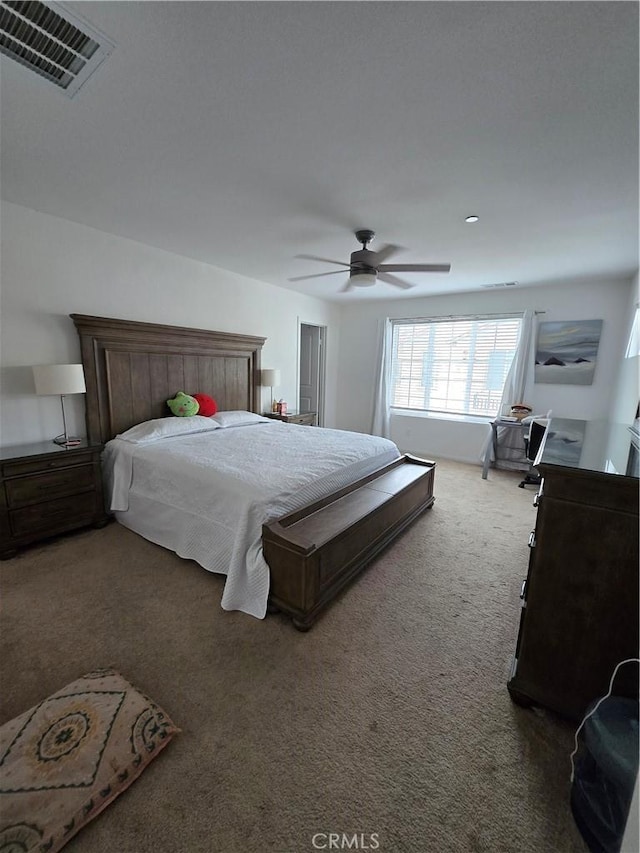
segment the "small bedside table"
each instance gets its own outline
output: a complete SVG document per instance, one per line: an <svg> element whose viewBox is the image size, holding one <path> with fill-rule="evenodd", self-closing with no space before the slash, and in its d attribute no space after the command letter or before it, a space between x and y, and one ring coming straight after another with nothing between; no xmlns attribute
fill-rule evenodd
<svg viewBox="0 0 640 853"><path fill-rule="evenodd" d="M73 529L90 525L103 526L108 520L103 499L100 457L103 445L83 443L66 449L48 441L34 444L0 448L0 560L15 556L18 548Z"/></svg>
<svg viewBox="0 0 640 853"><path fill-rule="evenodd" d="M317 420L317 413L313 412L302 413L292 412L288 412L282 415L276 412L266 412L263 416L289 423L303 425L316 426Z"/></svg>

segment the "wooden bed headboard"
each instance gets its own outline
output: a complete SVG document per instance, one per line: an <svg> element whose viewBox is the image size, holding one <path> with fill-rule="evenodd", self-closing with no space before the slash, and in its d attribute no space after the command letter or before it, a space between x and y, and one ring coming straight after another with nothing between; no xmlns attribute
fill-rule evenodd
<svg viewBox="0 0 640 853"><path fill-rule="evenodd" d="M71 314L80 338L82 359L86 384L86 422L89 441L104 443L135 424L171 414L165 402L179 391L208 394L215 399L220 410L245 410L258 412L260 408L260 357L265 338L259 337L126 320Z"/></svg>

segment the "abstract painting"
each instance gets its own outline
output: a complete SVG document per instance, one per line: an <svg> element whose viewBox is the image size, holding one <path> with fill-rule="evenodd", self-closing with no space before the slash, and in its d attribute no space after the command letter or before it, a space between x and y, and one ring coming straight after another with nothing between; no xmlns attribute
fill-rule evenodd
<svg viewBox="0 0 640 853"><path fill-rule="evenodd" d="M540 322L535 359L535 383L545 383L590 385L593 381L597 355L603 320L582 320L579 321Z"/></svg>

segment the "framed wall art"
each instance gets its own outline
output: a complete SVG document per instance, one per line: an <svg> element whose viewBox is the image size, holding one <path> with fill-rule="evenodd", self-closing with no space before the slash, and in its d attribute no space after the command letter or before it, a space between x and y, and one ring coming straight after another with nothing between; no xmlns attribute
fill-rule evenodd
<svg viewBox="0 0 640 853"><path fill-rule="evenodd" d="M579 321L560 321L542 322L539 326L535 360L535 383L590 385L593 381L603 320L581 320Z"/></svg>

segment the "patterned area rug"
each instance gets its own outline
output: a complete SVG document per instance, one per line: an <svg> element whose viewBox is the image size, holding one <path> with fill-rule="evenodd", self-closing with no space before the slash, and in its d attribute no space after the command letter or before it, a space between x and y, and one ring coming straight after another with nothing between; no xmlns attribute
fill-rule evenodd
<svg viewBox="0 0 640 853"><path fill-rule="evenodd" d="M179 731L163 710L133 687L120 673L110 669L89 672L0 728L0 851L54 853L130 785Z"/></svg>

